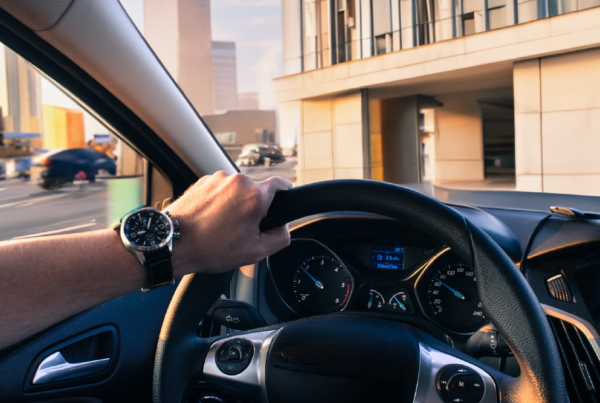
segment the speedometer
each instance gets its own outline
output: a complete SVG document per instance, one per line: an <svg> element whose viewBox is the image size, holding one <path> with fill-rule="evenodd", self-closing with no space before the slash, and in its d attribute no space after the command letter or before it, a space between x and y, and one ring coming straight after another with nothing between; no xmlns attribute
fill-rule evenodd
<svg viewBox="0 0 600 403"><path fill-rule="evenodd" d="M453 263L445 266L439 270L430 278L427 292L428 296L428 305L430 314L434 316L435 320L446 326L455 326L459 324L463 327L473 327L485 321L485 316L483 312L482 307L477 288L476 277L472 268L463 263Z"/></svg>
<svg viewBox="0 0 600 403"><path fill-rule="evenodd" d="M476 330L487 321L479 295L477 284L477 279L474 269L465 263L453 253L449 251L431 263L419 278L416 285L421 307L428 317L447 329L460 333L468 333Z"/></svg>

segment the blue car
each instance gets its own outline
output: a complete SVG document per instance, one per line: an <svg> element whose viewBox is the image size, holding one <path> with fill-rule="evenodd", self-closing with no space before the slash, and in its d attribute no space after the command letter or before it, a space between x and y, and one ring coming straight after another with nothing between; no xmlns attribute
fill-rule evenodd
<svg viewBox="0 0 600 403"><path fill-rule="evenodd" d="M95 150L86 148L71 148L47 153L37 158L34 162L36 166L44 168L40 176L40 186L46 189L53 189L72 182L76 179L94 182L100 170L106 171L111 175L116 175L116 162L111 158Z"/></svg>

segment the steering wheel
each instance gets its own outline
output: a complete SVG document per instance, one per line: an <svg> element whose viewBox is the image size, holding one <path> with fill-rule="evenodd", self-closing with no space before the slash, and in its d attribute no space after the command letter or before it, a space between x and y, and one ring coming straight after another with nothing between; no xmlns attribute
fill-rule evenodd
<svg viewBox="0 0 600 403"><path fill-rule="evenodd" d="M307 318L258 329L226 338L199 338L196 332L199 323L230 281L231 273L217 275L195 274L184 277L173 296L160 333L155 362L153 392L155 403L181 402L192 386L202 379L226 389L250 401L275 403L314 402L489 402L568 402L560 358L547 318L531 288L514 264L495 242L478 227L447 206L427 196L400 186L379 182L355 180L318 182L278 193L261 225L261 229L272 228L309 215L337 211L349 211L374 213L401 221L423 230L448 246L475 270L481 301L487 315L513 351L521 370L519 378L510 377L405 324L350 315L330 315ZM218 355L237 342L243 354L249 354L241 372L230 376L218 368ZM470 389L460 390L466 379ZM478 391L472 393L473 382Z"/></svg>

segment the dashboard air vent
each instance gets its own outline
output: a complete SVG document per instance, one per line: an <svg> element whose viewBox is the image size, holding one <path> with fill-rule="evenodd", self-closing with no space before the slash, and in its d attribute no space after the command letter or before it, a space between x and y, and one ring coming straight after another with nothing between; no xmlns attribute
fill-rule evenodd
<svg viewBox="0 0 600 403"><path fill-rule="evenodd" d="M589 341L584 334L571 323L553 317L549 317L550 324L553 330L561 357L568 394L571 403L575 403L600 402L600 361Z"/></svg>
<svg viewBox="0 0 600 403"><path fill-rule="evenodd" d="M564 302L572 302L572 297L570 289L567 282L565 278L561 273L557 275L552 277L547 280L548 289L552 297L553 297Z"/></svg>

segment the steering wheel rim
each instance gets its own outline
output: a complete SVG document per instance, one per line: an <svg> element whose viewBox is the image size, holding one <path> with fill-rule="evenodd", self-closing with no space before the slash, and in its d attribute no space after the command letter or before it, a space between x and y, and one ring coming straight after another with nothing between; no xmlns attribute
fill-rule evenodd
<svg viewBox="0 0 600 403"><path fill-rule="evenodd" d="M568 402L560 358L548 320L531 288L515 265L495 242L477 226L447 206L430 197L398 185L364 180L334 180L302 186L277 194L261 226L262 230L276 227L297 219L316 214L338 211L352 211L381 214L420 228L447 245L475 270L481 301L488 316L511 348L521 368L521 375L516 379L497 372L493 374L499 391L499 402ZM231 273L216 275L195 274L184 277L174 295L164 320L159 339L156 356L153 387L154 401L158 403L180 401L194 380L189 375L202 373L203 359L214 339L199 339L196 334L197 325L230 281Z"/></svg>

